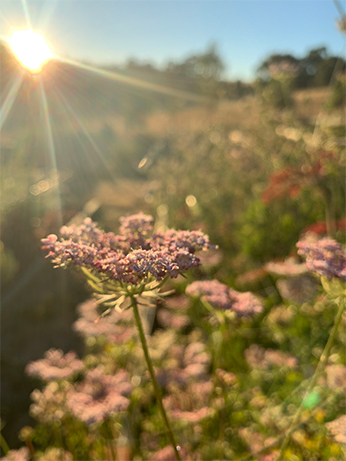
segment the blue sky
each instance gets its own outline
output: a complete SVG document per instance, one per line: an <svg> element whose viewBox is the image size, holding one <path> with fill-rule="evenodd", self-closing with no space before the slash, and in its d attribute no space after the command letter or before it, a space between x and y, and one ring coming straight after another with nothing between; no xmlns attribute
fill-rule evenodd
<svg viewBox="0 0 346 461"><path fill-rule="evenodd" d="M302 56L311 48L326 45L331 53L338 55L345 53L344 36L337 30L335 21L339 14L332 0L188 0L35 0L1 0L0 28L2 36L10 36L12 29L19 30L27 28L23 5L27 5L33 28L41 31L50 43L54 52L70 58L92 62L96 64L123 63L130 57L163 65L170 60L178 60L192 53L203 51L210 42L216 42L220 53L226 65L226 77L251 79L256 68L272 52L289 53Z"/></svg>

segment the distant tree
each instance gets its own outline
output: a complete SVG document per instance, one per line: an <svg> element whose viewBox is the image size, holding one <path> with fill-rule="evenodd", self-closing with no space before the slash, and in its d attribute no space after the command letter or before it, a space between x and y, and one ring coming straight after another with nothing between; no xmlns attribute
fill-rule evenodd
<svg viewBox="0 0 346 461"><path fill-rule="evenodd" d="M197 78L212 79L219 80L225 67L221 57L218 54L216 43L211 43L204 53L191 55L186 59L183 62L177 63L170 62L167 67L167 71L183 74L190 78Z"/></svg>
<svg viewBox="0 0 346 461"><path fill-rule="evenodd" d="M260 78L264 80L268 80L282 74L292 75L296 75L299 70L300 66L300 60L289 54L273 54L260 65L257 71Z"/></svg>
<svg viewBox="0 0 346 461"><path fill-rule="evenodd" d="M292 88L300 88L318 86L325 86L329 85L334 70L341 71L345 70L345 60L334 56L330 56L326 47L320 47L309 50L307 54L303 58L299 59L289 54L273 54L268 58L258 67L257 72L259 78L265 82L269 82L273 79L282 79L286 77L291 79L291 84Z"/></svg>
<svg viewBox="0 0 346 461"><path fill-rule="evenodd" d="M317 68L315 74L313 78L313 86L327 86L331 82L332 76L335 70L345 70L345 62L341 58L333 57L329 57L329 58L321 62Z"/></svg>

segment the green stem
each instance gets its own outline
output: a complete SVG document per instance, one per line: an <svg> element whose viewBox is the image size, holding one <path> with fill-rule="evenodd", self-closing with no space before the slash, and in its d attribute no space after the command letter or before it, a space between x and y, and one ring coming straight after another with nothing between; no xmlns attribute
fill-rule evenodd
<svg viewBox="0 0 346 461"><path fill-rule="evenodd" d="M6 456L9 451L10 450L8 445L5 439L1 433L0 434L0 445L5 455Z"/></svg>
<svg viewBox="0 0 346 461"><path fill-rule="evenodd" d="M130 296L134 313L135 319L137 326L143 350L148 368L153 384L156 397L162 416L166 426L169 439L172 446L174 450L175 456L178 461L182 461L176 445L173 433L171 429L169 421L162 402L162 395L155 376L154 370L151 359L149 353L145 336L141 320L139 315L137 301L133 296Z"/></svg>
<svg viewBox="0 0 346 461"><path fill-rule="evenodd" d="M344 310L345 306L344 299L341 298L339 307L330 336L329 337L326 345L322 353L317 367L306 390L305 396L307 396L315 385L318 378L321 372L324 368L327 363L330 353L332 347L337 334L338 328L340 324ZM291 432L291 428L297 425L301 417L303 410L303 406L304 398L301 404L288 431L287 435L285 437L281 448L280 455L277 461L280 461L284 459L284 452L290 440Z"/></svg>

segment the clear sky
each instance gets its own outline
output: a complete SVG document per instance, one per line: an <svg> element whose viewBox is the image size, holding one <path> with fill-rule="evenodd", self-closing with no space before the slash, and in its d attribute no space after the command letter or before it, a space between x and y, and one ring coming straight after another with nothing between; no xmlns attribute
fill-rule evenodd
<svg viewBox="0 0 346 461"><path fill-rule="evenodd" d="M226 65L226 77L251 79L257 66L272 52L291 53L299 57L304 55L309 49L325 45L335 55L345 54L345 37L336 29L337 10L332 0L188 0L1 0L0 15L1 37L11 35L11 30L26 29L25 6L34 28L40 30L50 43L54 52L73 59L84 60L97 64L123 64L129 57L162 65L171 60L179 60L195 52L202 52L210 42L216 42L220 53Z"/></svg>

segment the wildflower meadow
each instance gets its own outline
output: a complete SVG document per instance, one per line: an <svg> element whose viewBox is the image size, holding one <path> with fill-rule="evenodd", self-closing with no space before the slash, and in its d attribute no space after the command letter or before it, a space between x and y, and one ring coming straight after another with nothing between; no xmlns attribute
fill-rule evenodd
<svg viewBox="0 0 346 461"><path fill-rule="evenodd" d="M0 79L4 93L0 113L1 147L0 256L2 339L2 405L0 427L0 461L338 461L346 460L346 295L345 78L346 60L325 46L287 52L267 48L252 78L234 79L222 56L232 49L229 23L220 28L228 45L220 48L214 42L179 59L163 61L129 59L124 65L91 65L88 59L98 40L87 41L103 10L108 14L98 26L110 32L121 29L121 11L131 6L128 44L138 36L144 44L150 33L140 34L141 22L134 19L153 2L51 2L40 13L46 20L55 8L67 9L59 36L79 42L78 27L68 29L69 20L89 24L84 45L85 59L74 60L60 51L51 51L43 37L29 28L0 42ZM190 17L190 28L211 2L175 2L177 10L170 10L170 2L157 2L147 21L158 49L170 24ZM233 15L247 3L256 11L247 13L241 27L255 14L256 24L268 21L278 2L235 2L215 2L215 9L232 8ZM339 16L332 33L345 34L345 16L341 3L335 0ZM27 19L41 2L22 1ZM325 6L324 2L309 2L308 18ZM188 34L175 27L174 42L189 40ZM260 37L251 28L247 35L253 47ZM41 57L32 51L36 41L46 53ZM299 28L291 19L289 43ZM103 43L99 55L111 60L107 46ZM154 22L164 10L159 36ZM300 11L304 2L285 2ZM112 8L118 8L117 24L113 23ZM240 53L243 61L250 59L250 50ZM276 43L279 34L276 29L269 40ZM205 21L206 30L212 22L211 13ZM260 6L267 15L255 13Z"/></svg>
<svg viewBox="0 0 346 461"><path fill-rule="evenodd" d="M85 355L79 359L74 351L66 353L51 347L40 360L27 364L26 373L40 381L42 385L32 393L31 415L38 423L35 428L25 426L19 435L26 445L17 451L9 451L4 460L54 459L65 460L107 459L112 460L148 459L155 460L253 459L266 460L295 459L318 459L344 459L344 392L346 380L342 328L345 305L346 251L332 238L318 240L309 235L297 243L297 253L303 257L301 264L268 263L267 270L291 279L310 272L315 278L315 291L304 304L272 306L268 299L250 292L239 292L216 279L210 280L203 274L202 280L191 282L188 270L203 267L198 252L217 249L201 231L153 231L153 217L140 213L120 219L119 235L103 231L88 217L83 224L61 227L60 236L50 235L42 240L43 248L56 267L76 271L89 285L92 297L78 306L79 317L72 327L85 339ZM300 324L301 331L324 324L327 331L318 353L290 334L294 323Z"/></svg>

